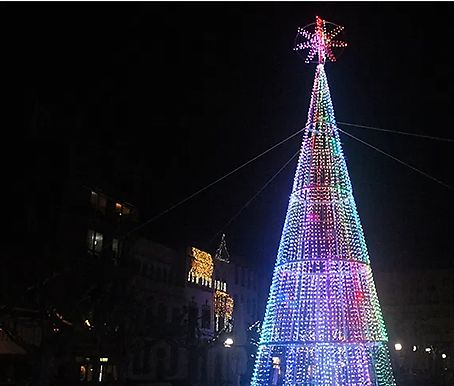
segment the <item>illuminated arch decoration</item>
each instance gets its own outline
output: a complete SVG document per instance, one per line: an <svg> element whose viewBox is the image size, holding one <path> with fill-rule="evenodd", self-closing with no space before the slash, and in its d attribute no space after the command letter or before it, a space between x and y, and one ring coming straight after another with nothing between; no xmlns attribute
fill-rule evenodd
<svg viewBox="0 0 454 386"><path fill-rule="evenodd" d="M314 46L308 45L310 57L317 55L317 64L307 123L279 247L262 328L251 386L268 386L272 385L301 386L311 385L322 386L346 385L354 386L386 386L395 385L387 344L387 335L374 282L367 249L337 128L324 65L326 58L331 59L330 48L323 31L323 23L317 18L315 36L307 35Z"/></svg>

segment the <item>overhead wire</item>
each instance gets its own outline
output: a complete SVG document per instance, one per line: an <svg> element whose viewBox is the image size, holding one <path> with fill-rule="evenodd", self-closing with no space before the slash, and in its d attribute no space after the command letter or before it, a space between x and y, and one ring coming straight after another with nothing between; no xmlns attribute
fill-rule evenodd
<svg viewBox="0 0 454 386"><path fill-rule="evenodd" d="M359 128L367 129L376 131L387 132L396 134L403 135L428 139L441 141L454 143L454 139L442 137L432 136L420 134L412 133L388 129L378 128L378 127L362 125L344 122L337 122L338 124L348 126Z"/></svg>
<svg viewBox="0 0 454 386"><path fill-rule="evenodd" d="M284 165L280 167L274 175L266 181L264 185L241 207L238 212L235 213L213 237L210 241L209 246L215 240L217 236L228 228L232 222L238 218L244 209L249 206L254 199L258 197L261 193L287 166L299 153L299 149L295 154L290 157L284 164Z"/></svg>
<svg viewBox="0 0 454 386"><path fill-rule="evenodd" d="M130 234L142 228L156 220L165 214L178 207L206 190L230 176L251 163L288 141L306 129L307 125L289 136L275 144L259 154L217 179L178 202L164 210L138 226L127 232L122 238L126 238Z"/></svg>
<svg viewBox="0 0 454 386"><path fill-rule="evenodd" d="M219 178L193 193L159 213L149 219L126 233L121 238L125 238L130 234L144 227L193 198L250 164L294 137L307 128L307 125L270 147ZM454 142L454 139L418 134L380 128L376 127L343 122L337 122L337 124L342 125L373 130L378 131L416 137L447 142ZM339 128L337 129L347 135L385 155L406 166L432 180L448 188L448 189L453 190L451 186L436 178L410 165L387 153L343 130Z"/></svg>
<svg viewBox="0 0 454 386"><path fill-rule="evenodd" d="M454 187L453 187L423 171L403 161L396 157L361 139L339 128L337 129L343 133L361 143L392 159L401 164L406 166L414 171L415 171L429 179L430 179L447 188L454 191Z"/></svg>

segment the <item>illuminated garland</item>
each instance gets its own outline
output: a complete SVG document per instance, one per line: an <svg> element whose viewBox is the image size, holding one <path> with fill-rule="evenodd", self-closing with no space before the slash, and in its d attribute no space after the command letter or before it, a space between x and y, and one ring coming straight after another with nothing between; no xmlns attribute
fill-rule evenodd
<svg viewBox="0 0 454 386"><path fill-rule="evenodd" d="M233 299L228 293L222 291L216 290L214 296L215 315L220 316L224 316L229 321L232 317L233 313L233 308L234 304Z"/></svg>
<svg viewBox="0 0 454 386"><path fill-rule="evenodd" d="M208 253L200 250L192 246L191 253L192 258L191 261L191 266L188 275L188 281L193 282L211 287L212 283L212 278L214 266L212 256Z"/></svg>
<svg viewBox="0 0 454 386"><path fill-rule="evenodd" d="M226 329L226 331L230 331L231 326L228 321L231 321L233 313L234 301L232 297L227 293L223 291L217 290L214 293L214 302L215 324L215 328L218 332L220 328L219 323L222 318L222 324Z"/></svg>
<svg viewBox="0 0 454 386"><path fill-rule="evenodd" d="M374 283L364 236L357 210L336 124L324 64L319 63L316 71L307 124L281 239L269 294L251 386L279 385L292 386L314 385L321 386L341 385L382 386L395 385L389 358L386 331Z"/></svg>

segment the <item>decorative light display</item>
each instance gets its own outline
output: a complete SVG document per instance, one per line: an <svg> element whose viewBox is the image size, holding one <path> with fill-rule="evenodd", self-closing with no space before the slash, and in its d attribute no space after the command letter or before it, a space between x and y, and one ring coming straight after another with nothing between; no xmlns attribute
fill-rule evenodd
<svg viewBox="0 0 454 386"><path fill-rule="evenodd" d="M194 247L192 247L190 251L191 258L191 266L188 275L188 281L203 285L210 287L212 286L212 278L214 266L212 256L208 253L200 250Z"/></svg>
<svg viewBox="0 0 454 386"><path fill-rule="evenodd" d="M220 261L226 262L228 263L230 259L230 255L227 249L225 238L225 234L222 234L221 242L215 254L215 258Z"/></svg>
<svg viewBox="0 0 454 386"><path fill-rule="evenodd" d="M221 327L227 326L230 320L232 319L234 303L233 298L227 293L223 291L217 290L214 293L214 309L215 315L216 331L220 331Z"/></svg>
<svg viewBox="0 0 454 386"><path fill-rule="evenodd" d="M346 47L347 43L341 40L333 40L345 29L342 27L326 21L317 16L315 24L311 24L305 27L299 28L298 31L296 43L294 49L296 51L308 51L305 62L309 63L315 60L319 63L325 63L326 58L335 63L336 57L332 49Z"/></svg>
<svg viewBox="0 0 454 386"><path fill-rule="evenodd" d="M383 386L396 385L390 363L386 331L374 283L367 249L337 128L324 65L326 58L333 60L330 46L337 44L332 40L336 33L324 31L325 21L317 18L314 35L306 35L309 40L309 61L318 54L318 60L307 123L279 247L262 328L251 386L267 386L271 385L300 386L306 385L329 386L340 385Z"/></svg>

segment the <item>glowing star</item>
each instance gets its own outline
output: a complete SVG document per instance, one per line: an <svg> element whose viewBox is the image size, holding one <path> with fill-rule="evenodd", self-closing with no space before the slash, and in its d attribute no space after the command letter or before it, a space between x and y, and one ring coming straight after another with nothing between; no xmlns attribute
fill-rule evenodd
<svg viewBox="0 0 454 386"><path fill-rule="evenodd" d="M326 58L335 63L336 58L333 52L332 48L343 48L347 46L347 43L341 40L333 40L344 28L333 24L326 21L317 16L315 24L312 24L306 27L298 29L298 37L303 40L296 43L294 50L297 51L304 50L308 50L308 54L305 60L306 64L312 62L317 54L316 60L320 64L326 63ZM314 31L310 33L309 29L313 26L314 26Z"/></svg>

